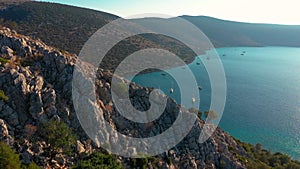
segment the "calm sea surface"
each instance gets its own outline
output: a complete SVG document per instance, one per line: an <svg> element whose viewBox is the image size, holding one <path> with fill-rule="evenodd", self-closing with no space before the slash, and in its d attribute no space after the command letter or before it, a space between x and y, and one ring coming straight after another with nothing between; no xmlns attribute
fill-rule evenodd
<svg viewBox="0 0 300 169"><path fill-rule="evenodd" d="M243 141L255 144L260 142L265 149L269 149L273 152L279 151L288 154L294 158L300 160L300 48L274 47L231 47L217 49L225 70L227 82L227 97L225 110L219 125L233 136ZM137 76L132 80L137 83L144 86L159 88L171 97L180 102L180 91L174 80L168 74L163 76L161 71ZM200 110L204 111L210 108L211 91L209 79L206 71L199 57L207 57L205 56L198 56L194 62L188 65L193 72L201 89L200 94ZM169 71L179 74L187 70L181 67L177 67ZM192 100L190 105L185 105L185 107L193 107ZM174 88L174 93L170 94L170 88ZM187 96L191 98L185 98L191 100L192 96ZM194 93L199 91L190 91Z"/></svg>

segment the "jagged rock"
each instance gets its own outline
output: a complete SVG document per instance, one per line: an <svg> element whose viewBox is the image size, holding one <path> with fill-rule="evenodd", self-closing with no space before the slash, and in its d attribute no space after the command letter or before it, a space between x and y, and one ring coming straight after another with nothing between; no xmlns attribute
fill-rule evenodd
<svg viewBox="0 0 300 169"><path fill-rule="evenodd" d="M64 166L66 163L66 158L61 154L56 154L52 161L54 163L58 166Z"/></svg>
<svg viewBox="0 0 300 169"><path fill-rule="evenodd" d="M17 126L19 124L18 115L12 108L7 105L4 105L2 106L0 114L0 118L2 118L6 120L11 126ZM0 104L1 106L1 101L2 103L3 104L3 102L0 99Z"/></svg>
<svg viewBox="0 0 300 169"><path fill-rule="evenodd" d="M10 29L0 29L0 44L1 54L6 53L22 60L26 66L18 65L7 67L0 65L0 89L5 91L10 99L6 102L0 101L0 140L4 140L8 144L15 144L23 162L27 163L33 160L40 166L52 168L65 167L70 167L73 163L78 161L81 153L92 153L98 146L83 138L89 138L81 127L74 110L72 99L72 80L74 65L78 57L63 51L63 53L54 48L48 46L41 42L22 35L16 36ZM172 149L157 157L161 163L160 168L172 169L179 168L219 168L224 165L227 168L246 168L234 156L235 153L247 157L247 154L243 148L237 144L233 138L218 127L211 138L204 143L200 144L197 142L204 122L198 119L192 129L182 141ZM111 97L111 81L113 74L108 71L99 69L95 83L98 100L99 105L105 114L105 118L111 126L125 135L136 137L150 137L161 133L170 127L177 117L180 107L173 99L167 99L167 105L164 112L159 119L147 124L140 124L134 123L123 117L119 113L116 109ZM81 143L78 139L76 146L76 153L72 154L72 157L67 158L58 153L54 158L49 158L51 153L48 146L39 135L34 128L51 119L59 120L65 122L69 127L73 128L75 133L80 137ZM152 89L141 87L135 84L130 84L129 94L132 103L135 108L142 111L148 110L150 106L149 95ZM89 63L82 63L85 68L81 71L87 74L94 70ZM84 80L75 83L86 87L82 93L90 92L91 89ZM38 141L35 142L30 140L20 141L24 138L30 138L34 135ZM172 165L167 164L163 159L164 157L171 158ZM137 154L135 147L128 147L127 151ZM117 76L117 80L122 83L129 83L123 78ZM121 159L122 163L129 168L133 167L126 164L126 160ZM165 95L156 94L155 98L166 97ZM115 140L113 136L109 136L112 142ZM228 146L232 147L232 151L228 150ZM158 100L154 98L152 101ZM11 138L15 137L15 141Z"/></svg>
<svg viewBox="0 0 300 169"><path fill-rule="evenodd" d="M31 161L33 157L33 152L32 152L28 149L29 150L25 150L22 154L21 152L21 159L22 163L27 164L29 164Z"/></svg>
<svg viewBox="0 0 300 169"><path fill-rule="evenodd" d="M85 150L85 149L83 144L78 140L77 141L77 152L80 154L86 151Z"/></svg>
<svg viewBox="0 0 300 169"><path fill-rule="evenodd" d="M1 49L1 53L6 56L7 59L13 59L14 53L14 51L10 48L7 46L3 46Z"/></svg>
<svg viewBox="0 0 300 169"><path fill-rule="evenodd" d="M56 102L56 94L54 89L46 89L43 94L43 104L44 108L47 108L51 106L55 106Z"/></svg>
<svg viewBox="0 0 300 169"><path fill-rule="evenodd" d="M41 76L37 76L33 82L34 90L38 91L42 90L42 89L44 82L43 77Z"/></svg>
<svg viewBox="0 0 300 169"><path fill-rule="evenodd" d="M0 140L4 142L9 145L13 145L14 139L10 136L7 125L5 121L1 119L0 120Z"/></svg>
<svg viewBox="0 0 300 169"><path fill-rule="evenodd" d="M29 112L31 115L35 120L39 118L39 116L40 116L44 113L42 100L41 95L41 93L39 92L34 92L36 93L32 93L30 97L30 105Z"/></svg>
<svg viewBox="0 0 300 169"><path fill-rule="evenodd" d="M44 142L36 142L38 143L33 143L33 144L30 148L31 151L36 155L40 155L45 151L43 150L45 146L46 148L46 143Z"/></svg>

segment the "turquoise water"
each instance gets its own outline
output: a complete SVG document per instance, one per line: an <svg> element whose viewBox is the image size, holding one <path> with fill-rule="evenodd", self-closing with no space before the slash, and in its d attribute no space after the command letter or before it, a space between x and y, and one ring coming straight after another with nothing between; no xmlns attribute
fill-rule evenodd
<svg viewBox="0 0 300 169"><path fill-rule="evenodd" d="M300 48L274 47L232 47L230 48L223 48L217 49L223 64L225 70L227 82L227 97L225 110L219 126L232 135L240 140L254 144L261 143L265 149L275 152L279 151L288 154L295 159L300 160ZM172 78L168 75L164 76L159 72L136 76L133 81L144 86L159 88L167 94L179 102L180 94L178 87ZM209 109L210 101L210 85L208 76L204 67L200 62L199 57L207 57L205 56L199 56L189 66L193 72L196 78L198 83L202 88L200 92L200 110L203 111ZM186 70L181 67L170 70L179 74ZM170 88L174 88L175 93L169 94ZM188 107L196 106L195 105L184 105ZM241 55L245 50L246 54ZM192 97L186 99L191 99Z"/></svg>

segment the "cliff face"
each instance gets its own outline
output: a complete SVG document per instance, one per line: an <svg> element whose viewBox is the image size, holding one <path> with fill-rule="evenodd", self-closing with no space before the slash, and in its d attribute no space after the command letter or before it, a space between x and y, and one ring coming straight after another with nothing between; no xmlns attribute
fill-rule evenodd
<svg viewBox="0 0 300 169"><path fill-rule="evenodd" d="M81 127L74 110L72 99L72 78L74 66L78 56L66 52L62 52L46 45L42 42L19 34L6 28L0 29L0 47L1 51L0 76L0 90L3 90L8 99L0 99L0 140L14 148L19 153L23 163L28 163L32 161L44 168L57 168L70 167L79 161L83 158L82 154L88 154L94 151L104 151L91 142ZM229 135L220 128L217 129L211 138L201 145L197 141L203 125L203 120L197 120L189 133L180 143L170 150L156 157L160 162L156 165L148 164L148 168L245 168L244 164L239 161L239 157L250 157L242 147ZM168 104L163 116L151 124L151 126L141 127L139 131L135 130L137 125L142 125L133 123L122 117L116 110L111 98L111 88L110 84L112 75L109 71L100 70L96 82L96 91L100 107L106 115L106 120L115 128L124 134L139 137L143 137L150 133L150 135L156 135L168 128L176 118L179 109L174 100L168 98ZM43 138L38 131L40 126L50 120L62 121L72 128L78 140L74 150L71 155L66 155L62 153L56 153L54 157L50 155L50 146ZM146 110L149 106L149 94L152 89L141 87L135 84L131 84L130 95L133 105L140 110ZM125 168L132 168L131 163L132 159L117 157ZM120 80L125 80L119 77ZM170 160L168 163L166 159Z"/></svg>

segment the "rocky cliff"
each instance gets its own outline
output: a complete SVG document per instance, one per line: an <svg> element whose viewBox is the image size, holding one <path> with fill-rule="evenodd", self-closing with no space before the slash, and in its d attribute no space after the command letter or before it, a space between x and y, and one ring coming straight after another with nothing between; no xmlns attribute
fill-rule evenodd
<svg viewBox="0 0 300 169"><path fill-rule="evenodd" d="M33 161L42 168L68 168L74 165L82 159L84 154L89 154L94 151L99 151L103 152L104 150L92 143L81 127L75 114L72 99L72 78L74 66L78 56L66 52L62 52L54 48L50 47L38 40L34 40L26 36L21 35L7 28L0 29L0 46L1 52L0 59L0 89L7 98L0 98L0 139L18 152L23 163L29 163ZM168 151L156 156L159 162L155 165L150 163L147 164L147 168L184 168L188 169L193 168L245 168L245 164L242 164L241 157L249 158L250 157L241 145L234 140L229 134L218 128L210 139L201 144L197 142L202 127L204 122L200 119L195 122L194 126L187 136L177 145ZM146 132L152 135L156 135L170 126L176 117L179 107L173 99L168 99L168 105L162 117L145 127L138 127L142 129L137 131L135 126L140 124L133 123L124 118L117 112L111 99L111 88L110 84L112 75L109 71L99 70L96 82L97 88L96 92L99 100L99 104L102 110L106 115L106 119L115 128L119 131L125 134L140 137L144 137ZM71 154L57 153L51 154L51 145L43 139L38 127L51 120L63 122L72 129L77 138L76 144ZM135 84L131 84L130 91L130 98L137 109L146 110L149 105L149 94L152 89L141 87ZM132 159L117 157L125 168L133 168L132 163Z"/></svg>

